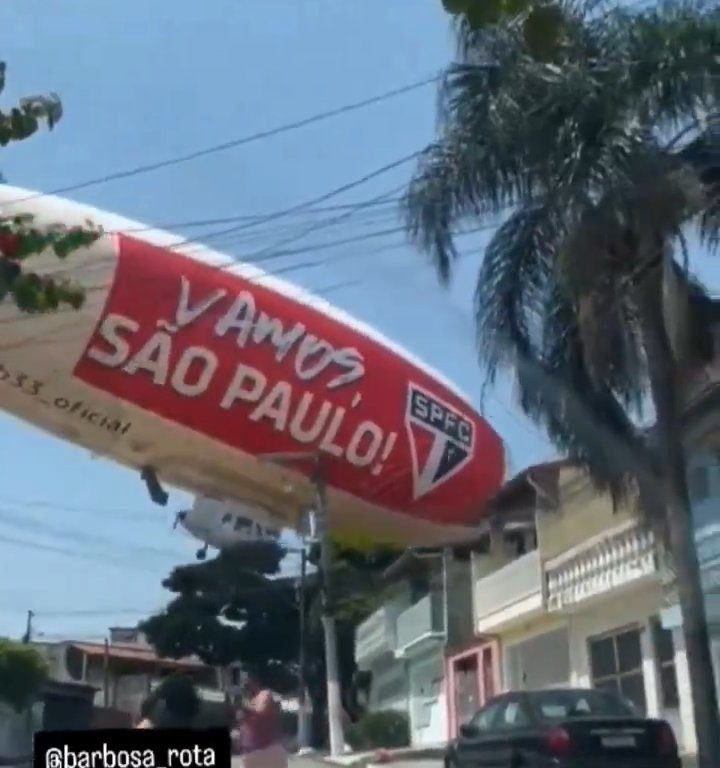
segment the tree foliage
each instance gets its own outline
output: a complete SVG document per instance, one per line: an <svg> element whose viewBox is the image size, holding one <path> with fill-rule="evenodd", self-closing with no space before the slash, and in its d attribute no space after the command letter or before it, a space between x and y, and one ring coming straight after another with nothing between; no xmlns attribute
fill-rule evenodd
<svg viewBox="0 0 720 768"><path fill-rule="evenodd" d="M401 551L391 547L384 546L369 550L358 550L346 544L334 543L333 548L333 567L330 600L333 615L342 623L346 623L353 627L377 608L382 598L381 582L383 571L400 556ZM319 544L310 548L309 562L318 567L320 562Z"/></svg>
<svg viewBox="0 0 720 768"><path fill-rule="evenodd" d="M160 654L175 658L195 654L210 664L225 665L237 661L260 668L273 687L281 693L297 689L300 640L300 620L297 578L280 576L280 566L287 553L278 543L264 543L221 552L214 560L176 568L162 584L177 595L165 610L144 622L141 628ZM360 553L346 547L337 547L334 558L332 608L337 616L338 650L342 686L346 708L354 713L354 633L357 622L371 611L377 604L380 574L396 555L389 550L373 553ZM320 731L325 702L325 664L322 625L321 575L314 568L306 582L306 681L318 720L316 731ZM311 566L317 567L319 556L318 547L312 547L308 558Z"/></svg>
<svg viewBox="0 0 720 768"><path fill-rule="evenodd" d="M141 627L160 654L175 658L195 654L208 664L223 665L240 660L263 668L279 691L287 690L293 686L298 644L298 626L295 587L292 581L276 578L286 552L280 545L270 542L223 551L215 558L202 563L177 567L163 583L166 588L177 595L164 611L148 619Z"/></svg>
<svg viewBox="0 0 720 768"><path fill-rule="evenodd" d="M190 677L177 671L165 678L150 695L143 705L143 711L152 721L156 727L190 728L200 712L201 702L194 683Z"/></svg>
<svg viewBox="0 0 720 768"><path fill-rule="evenodd" d="M86 227L67 228L59 225L51 229L35 227L31 216L2 216L0 211L0 301L9 297L21 311L30 313L54 311L64 305L76 309L83 305L84 295L80 288L65 280L39 274L26 266L26 260L49 250L62 260L74 251L91 244L102 234L88 221ZM51 131L62 116L62 104L56 93L49 96L37 96L21 99L18 105L0 113L0 146L28 139L45 124ZM5 87L6 65L0 61L0 94Z"/></svg>
<svg viewBox="0 0 720 768"><path fill-rule="evenodd" d="M566 30L566 17L561 7L552 0L442 0L443 8L459 21L459 27L469 32L480 32L505 20L512 20L521 31L527 51L536 59L546 60L552 57L557 48L563 44Z"/></svg>
<svg viewBox="0 0 720 768"><path fill-rule="evenodd" d="M634 420L648 393L647 357L639 323L638 286L652 286L657 305L662 307L665 256L684 240L685 229L693 224L706 244L717 245L719 229L717 167L720 26L717 9L703 12L685 4L638 12L617 8L598 17L564 7L567 42L552 62L540 63L528 52L522 30L510 22L478 32L464 30L458 61L449 67L442 89L441 129L438 140L425 150L407 194L407 220L411 236L433 259L443 280L448 280L456 254L452 232L467 218L484 223L511 211L488 244L477 282L475 305L479 357L491 381L503 370L515 377L523 410L546 429L557 445L588 468L599 485L621 494L637 462L628 463L629 455L646 455ZM675 339L678 362L707 354L711 347L703 320L711 310L709 297L681 263L670 269L679 280L678 304L688 322L684 336ZM671 142L669 135L686 130L683 143Z"/></svg>
<svg viewBox="0 0 720 768"><path fill-rule="evenodd" d="M47 679L48 671L46 663L37 651L30 646L5 639L0 639L0 699L18 712L25 710L37 700Z"/></svg>
<svg viewBox="0 0 720 768"><path fill-rule="evenodd" d="M411 236L433 259L443 282L449 279L456 254L453 235L459 222L504 218L485 250L475 295L478 353L491 385L499 371L514 379L523 411L545 429L557 447L585 468L597 486L618 498L638 491L642 509L670 547L677 576L694 703L701 766L709 763L720 750L720 735L708 637L681 438L685 372L706 365L713 351L710 321L718 315L716 304L689 270L685 237L691 230L712 253L720 242L720 10L716 4L674 2L643 9L568 3L534 7L528 13L482 26L460 24L458 60L449 68L442 87L440 136L423 154L407 195L407 221ZM547 46L546 24L555 25L554 42ZM652 430L638 426L654 416Z"/></svg>

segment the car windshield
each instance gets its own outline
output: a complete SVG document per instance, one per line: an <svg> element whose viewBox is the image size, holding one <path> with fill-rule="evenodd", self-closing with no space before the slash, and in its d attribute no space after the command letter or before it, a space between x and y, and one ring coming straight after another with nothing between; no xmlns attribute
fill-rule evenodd
<svg viewBox="0 0 720 768"><path fill-rule="evenodd" d="M544 720L553 721L562 720L575 717L625 717L634 715L632 708L621 699L608 693L597 691L582 691L558 690L533 694L531 698L532 704L539 717Z"/></svg>

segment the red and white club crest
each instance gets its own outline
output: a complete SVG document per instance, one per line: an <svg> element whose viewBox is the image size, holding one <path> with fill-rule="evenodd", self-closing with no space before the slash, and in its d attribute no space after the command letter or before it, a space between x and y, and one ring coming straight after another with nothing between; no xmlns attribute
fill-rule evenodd
<svg viewBox="0 0 720 768"><path fill-rule="evenodd" d="M475 446L475 426L472 421L446 402L415 384L410 383L408 387L405 421L411 451L413 467L413 490L415 499L424 496L457 474L473 457Z"/></svg>

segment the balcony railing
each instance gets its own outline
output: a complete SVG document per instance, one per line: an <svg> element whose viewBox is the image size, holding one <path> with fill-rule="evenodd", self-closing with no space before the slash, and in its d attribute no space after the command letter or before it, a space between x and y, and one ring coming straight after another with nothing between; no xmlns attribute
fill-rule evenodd
<svg viewBox="0 0 720 768"><path fill-rule="evenodd" d="M435 641L443 638L445 633L444 620L443 597L441 592L432 592L408 608L398 615L396 627L396 650L401 653L410 647L425 640Z"/></svg>
<svg viewBox="0 0 720 768"><path fill-rule="evenodd" d="M360 664L389 652L393 652L395 648L395 624L392 613L387 606L383 606L372 614L356 628L355 639L355 661Z"/></svg>
<svg viewBox="0 0 720 768"><path fill-rule="evenodd" d="M476 620L479 627L488 619L516 605L521 612L525 609L532 610L542 605L542 575L539 551L535 550L526 554L491 573L477 579L475 586L475 598Z"/></svg>
<svg viewBox="0 0 720 768"><path fill-rule="evenodd" d="M559 611L573 606L644 578L661 576L655 537L651 531L638 524L593 543L572 557L561 562L546 565L547 595L548 610Z"/></svg>

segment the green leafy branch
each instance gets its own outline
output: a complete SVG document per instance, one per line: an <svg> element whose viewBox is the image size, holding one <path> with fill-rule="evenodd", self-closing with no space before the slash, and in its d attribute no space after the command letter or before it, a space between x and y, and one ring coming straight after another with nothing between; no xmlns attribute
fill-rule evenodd
<svg viewBox="0 0 720 768"><path fill-rule="evenodd" d="M87 227L55 227L46 229L35 227L31 216L4 217L0 216L0 301L10 298L21 311L27 313L52 312L65 304L78 310L84 302L84 292L80 287L68 281L40 274L26 267L25 262L29 257L51 251L61 260L76 250L90 246L102 235L102 231L93 227L89 221ZM0 146L30 138L44 123L51 131L61 118L63 113L61 101L55 93L48 96L37 96L21 99L19 105L7 111L0 110ZM0 61L0 93L4 90L6 79L6 64Z"/></svg>
<svg viewBox="0 0 720 768"><path fill-rule="evenodd" d="M34 227L28 217L15 217L11 219L0 219L0 301L10 297L22 312L35 313L55 311L64 304L78 310L83 305L85 296L81 288L66 280L59 280L24 268L24 262L31 257L50 250L62 261L72 252L91 245L102 235L102 231L93 227L88 221L88 227L58 227L46 230Z"/></svg>
<svg viewBox="0 0 720 768"><path fill-rule="evenodd" d="M526 53L540 61L550 61L561 47L566 27L572 23L570 10L554 0L442 0L442 4L446 12L460 20L471 34L480 32L505 20L515 19L520 22Z"/></svg>
<svg viewBox="0 0 720 768"><path fill-rule="evenodd" d="M0 638L0 701L11 706L17 712L23 711L37 699L47 679L48 669L44 660L35 649L27 645L23 645L4 638Z"/></svg>
<svg viewBox="0 0 720 768"><path fill-rule="evenodd" d="M48 96L42 95L34 96L21 99L18 106L12 108L8 111L0 111L0 146L5 146L14 141L21 141L27 139L37 131L43 123L52 131L63 115L62 104L58 95L53 93ZM5 62L0 62L0 93L4 90L6 78L6 66Z"/></svg>

